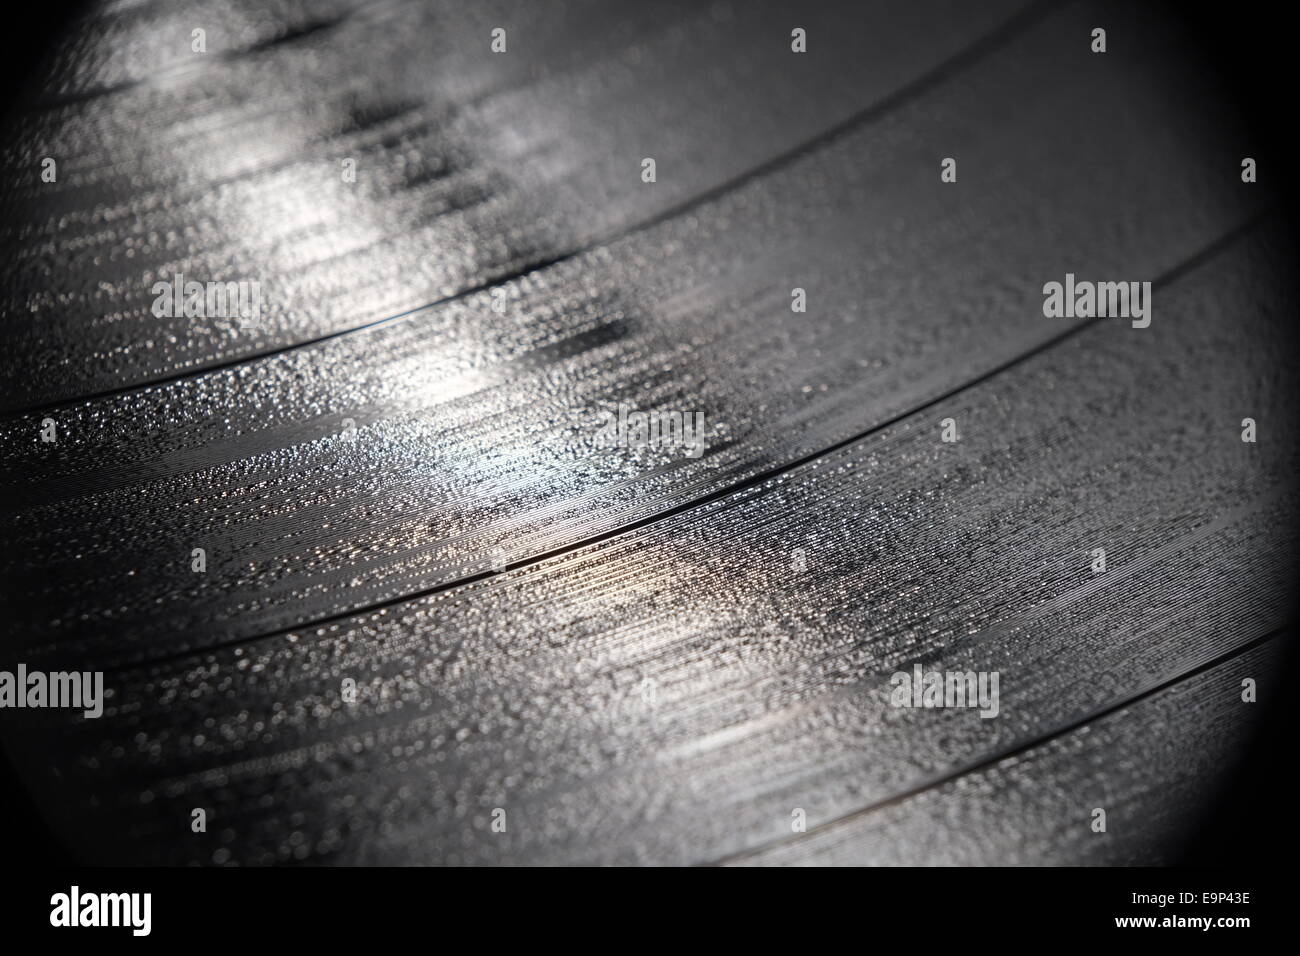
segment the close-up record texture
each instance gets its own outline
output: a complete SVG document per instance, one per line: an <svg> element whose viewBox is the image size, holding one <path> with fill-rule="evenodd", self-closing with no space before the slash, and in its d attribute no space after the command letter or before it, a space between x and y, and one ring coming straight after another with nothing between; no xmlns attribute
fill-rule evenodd
<svg viewBox="0 0 1300 956"><path fill-rule="evenodd" d="M1134 865L1179 863L1283 688L1296 562L1295 250L1289 222L1249 123L1166 7L1115 0L881 0L869 3L328 0L120 1L80 5L3 119L0 587L0 742L53 835L78 862L128 864ZM77 674L84 707L55 693L58 675Z"/></svg>

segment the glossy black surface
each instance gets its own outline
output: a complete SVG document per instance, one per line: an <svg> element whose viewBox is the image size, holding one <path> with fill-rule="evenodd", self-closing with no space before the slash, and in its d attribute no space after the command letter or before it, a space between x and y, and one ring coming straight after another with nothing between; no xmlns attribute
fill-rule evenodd
<svg viewBox="0 0 1300 956"><path fill-rule="evenodd" d="M182 863L1135 863L1168 861L1254 725L1240 680L1274 691L1278 635L1289 619L1294 507L1291 246L1268 185L1240 182L1245 133L1164 20L1131 4L925 2L856 5L432 3L108 4L71 32L37 97L8 119L0 240L7 262L1 310L3 666L104 669L111 696L99 721L48 711L4 714L4 738L57 831L87 860ZM266 308L260 327L152 315L151 283L174 274L261 281ZM1043 283L1065 276L1154 282L1152 325L1043 317ZM891 708L889 675L914 666L1001 673L1001 714ZM706 452L599 447L600 414L621 404L704 414ZM1110 833L1088 829L1095 806L1112 807ZM790 53L791 27L808 29L809 53ZM1089 52L1095 24L1107 25L1110 51ZM39 181L45 155L58 157L58 182ZM193 27L206 27L208 53L189 51ZM508 29L507 53L488 50L496 25ZM945 156L958 158L957 183L939 181ZM208 832L190 832L191 809L207 809ZM1258 422L1258 442L1241 442L1244 417Z"/></svg>

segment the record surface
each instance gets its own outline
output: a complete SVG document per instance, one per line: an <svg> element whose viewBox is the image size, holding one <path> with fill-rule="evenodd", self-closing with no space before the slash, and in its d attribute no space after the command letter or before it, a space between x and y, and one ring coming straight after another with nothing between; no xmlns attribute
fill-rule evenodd
<svg viewBox="0 0 1300 956"><path fill-rule="evenodd" d="M1176 862L1278 695L1295 565L1294 246L1275 190L1246 170L1252 135L1164 13L1128 3L913 0L870 4L390 2L102 3L84 11L5 120L1 371L3 671L102 673L102 715L39 705L5 709L0 735L34 801L77 860L114 863L1119 864ZM951 674L980 698L953 700Z"/></svg>

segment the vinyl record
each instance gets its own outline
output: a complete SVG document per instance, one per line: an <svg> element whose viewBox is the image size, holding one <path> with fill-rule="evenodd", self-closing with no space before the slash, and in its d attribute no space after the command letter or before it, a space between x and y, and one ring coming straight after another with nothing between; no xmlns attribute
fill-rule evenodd
<svg viewBox="0 0 1300 956"><path fill-rule="evenodd" d="M0 392L3 510L0 737L31 803L69 858L88 864L1130 865L1185 861L1279 698L1295 567L1294 245L1277 183L1285 174L1180 20L1149 3L932 0L691 3L144 0L82 7L15 98L4 124Z"/></svg>

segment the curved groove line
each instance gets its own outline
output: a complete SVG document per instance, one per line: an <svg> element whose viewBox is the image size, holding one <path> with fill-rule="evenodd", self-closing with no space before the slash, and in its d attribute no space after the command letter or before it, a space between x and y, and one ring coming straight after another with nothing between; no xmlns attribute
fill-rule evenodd
<svg viewBox="0 0 1300 956"><path fill-rule="evenodd" d="M1102 321L1104 317L1093 316L1071 327L963 383L956 385L910 409L899 413L831 445L662 511L508 564L500 571L488 570L447 581L413 592L258 634L235 638L199 648L190 648L155 657L144 657L108 668L109 672L135 667L156 665L334 623L493 578L604 542L749 489L850 446L975 387L1065 342ZM1193 271L1216 256L1273 215L1266 211L1254 216L1153 281L1153 289L1161 288Z"/></svg>
<svg viewBox="0 0 1300 956"><path fill-rule="evenodd" d="M887 96L799 145L656 214L639 223L617 229L569 251L541 258L494 276L456 293L378 320L252 354L194 367L141 382L7 410L6 416L17 417L145 389L279 355L400 321L417 313L479 294L499 285L570 260L627 237L646 231L797 161L829 145L863 125L871 124L942 84L1025 31L1064 0L1036 0L983 37Z"/></svg>
<svg viewBox="0 0 1300 956"><path fill-rule="evenodd" d="M896 795L877 801L810 828L806 832L785 837L699 865L718 866L752 857L777 847L790 845L814 833L824 833L847 822L899 803L968 775L989 768L1006 759L1021 754L1113 714L1231 660L1287 632L1292 626L1288 623L1242 644L1153 686L1075 720L1064 723L1026 741L1002 749L955 770L945 772Z"/></svg>

